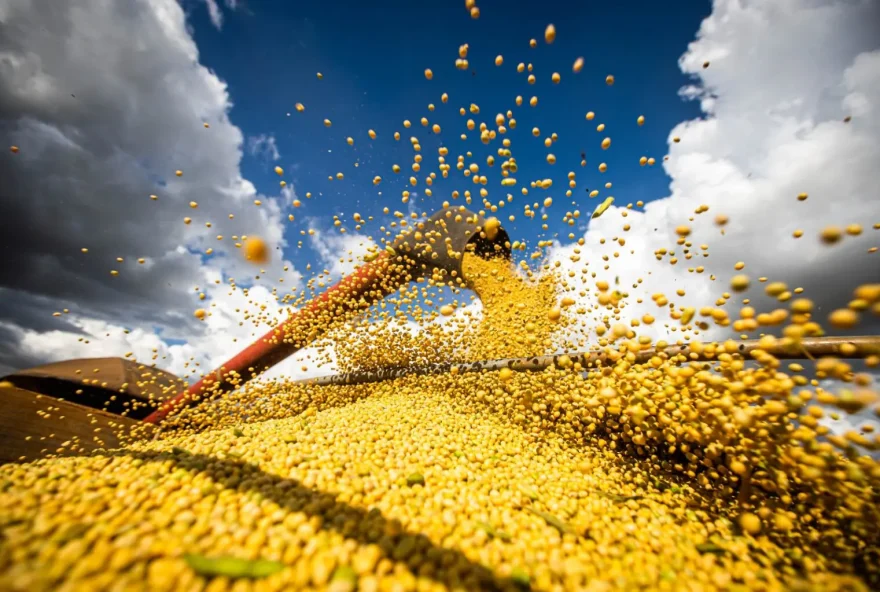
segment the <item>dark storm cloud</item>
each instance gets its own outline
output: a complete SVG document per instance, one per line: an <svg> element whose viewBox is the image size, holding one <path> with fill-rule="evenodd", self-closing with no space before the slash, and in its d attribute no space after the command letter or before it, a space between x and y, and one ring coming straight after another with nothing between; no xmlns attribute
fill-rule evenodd
<svg viewBox="0 0 880 592"><path fill-rule="evenodd" d="M4 230L0 235L0 289L4 295L0 318L25 330L70 329L70 325L50 315L64 307L78 314L121 324L163 327L177 336L201 331L192 317L194 287L205 284L198 250L216 249L214 268L245 276L239 257L225 257L233 234L260 234L276 245L282 240L277 204L265 198L263 208L254 207L255 190L239 175L242 135L227 119L228 99L224 85L198 62L197 50L186 29L181 8L171 0L120 2L113 0L19 0L0 6L0 145L21 147L17 155L5 150L0 159L0 217ZM25 363L8 350L0 360L13 365ZM187 215L194 220L190 226L182 221ZM198 209L188 207L190 201L198 202Z"/></svg>

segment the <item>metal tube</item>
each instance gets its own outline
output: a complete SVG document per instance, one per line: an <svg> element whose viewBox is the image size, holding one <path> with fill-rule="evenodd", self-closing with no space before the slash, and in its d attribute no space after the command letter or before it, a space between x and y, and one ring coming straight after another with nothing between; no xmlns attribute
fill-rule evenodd
<svg viewBox="0 0 880 592"><path fill-rule="evenodd" d="M410 279L403 266L394 263L389 253L382 250L374 260L360 267L291 315L283 322L233 357L220 367L189 387L173 399L169 400L143 420L148 423L157 424L169 415L199 402L204 394L230 391L276 364L319 337L332 325L324 319L331 317L344 321L349 313L358 311L395 290Z"/></svg>
<svg viewBox="0 0 880 592"><path fill-rule="evenodd" d="M563 355L585 367L601 364L620 358L603 352L581 352L522 358L501 359L461 364L452 363L421 366L397 366L371 372L356 372L306 379L297 382L301 384L318 385L346 385L378 382L413 374L420 375L431 375L449 372L455 367L459 373L498 370L505 367L518 371L540 371L557 364ZM736 342L736 355L746 356L759 349L780 359L805 359L811 357L839 356L854 359L860 359L873 355L880 355L880 336L856 336L852 337L818 337L801 339L800 347L792 348L778 342L772 346L759 347L759 339ZM718 346L720 342L704 343L700 353L691 352L688 345L666 347L660 351L650 348L635 353L633 363L645 363L657 354L669 356L682 354L692 361L712 361L719 352L708 355L707 346L713 345ZM855 351L841 354L841 346L847 344L856 347Z"/></svg>
<svg viewBox="0 0 880 592"><path fill-rule="evenodd" d="M498 253L509 258L510 246L506 232L500 226L492 239L482 231L487 221L483 216L459 207L441 209L419 225L420 233L412 229L402 233L393 244L317 297L301 309L215 370L160 407L143 420L148 423L157 424L173 413L198 403L205 395L223 393L234 389L288 357L326 332L334 323L343 321L433 268L461 274L461 255L468 247L479 253Z"/></svg>

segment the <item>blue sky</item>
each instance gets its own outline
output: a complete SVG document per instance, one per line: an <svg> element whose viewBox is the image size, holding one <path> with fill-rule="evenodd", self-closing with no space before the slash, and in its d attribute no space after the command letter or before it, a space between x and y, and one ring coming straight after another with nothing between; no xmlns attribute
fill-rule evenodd
<svg viewBox="0 0 880 592"><path fill-rule="evenodd" d="M378 238L377 227L391 220L381 209L408 211L401 200L412 162L411 134L421 139L423 163L415 204L419 211L434 211L456 191L476 187L457 171L425 193L425 175L437 169L437 147L448 146L450 163L469 149L487 177L491 202L515 195L500 217L513 238L528 241L527 258L539 240L561 235L563 246L544 250L545 262L598 280L634 285L626 317L657 312L649 294L687 292L675 306L702 306L723 296L738 261L746 262L748 274L803 288L823 314L848 302L859 284L876 281L876 192L880 154L878 2L829 0L703 0L668 4L479 2L483 17L472 21L462 0L443 2L316 3L245 0L155 0L121 3L55 2L50 16L39 2L25 2L9 18L11 67L0 72L0 136L22 150L0 160L1 175L15 191L0 201L4 218L18 221L4 239L16 257L0 274L4 298L0 371L74 356L119 355L134 350L140 360L157 354L175 372L186 372L195 353L204 367L226 360L238 344L254 338L252 325L238 324L239 313L261 298L271 316L286 313L273 294L300 290L299 272L307 277L332 264L353 242L338 240L331 222L339 214L351 232L353 212L376 218L363 232ZM508 134L519 167L517 188L501 187L499 165L489 169L484 158L501 143L484 147L474 131L462 142L465 120L457 111L473 102L482 108L476 120L494 127L495 114L512 109L519 125ZM231 249L235 235L262 235L274 247L284 233L288 250L257 271ZM691 242L711 247L704 268L670 258L679 225L692 225ZM593 208L609 193L621 204L653 201L643 214L626 216L616 207L583 229ZM277 163L305 205L279 217ZM866 229L831 248L815 239L829 223L845 227L855 222ZM248 152L251 138L272 137L280 154L278 162ZM552 197L547 232L522 207ZM548 166L542 139L557 132L556 166ZM214 283L221 277L259 288L246 294ZM584 259L576 263L568 233L585 238ZM454 67L462 43L470 44L468 72ZM295 247L308 224L322 231L320 239ZM531 181L550 177L552 189L518 192ZM537 85L515 70L519 62L534 63ZM568 171L578 173L574 200L564 198ZM513 106L516 95L539 97L538 108ZM424 115L443 129L436 137L416 123ZM541 39L548 22L559 30L553 46ZM240 174L268 198L261 209ZM569 228L562 217L578 208L582 225ZM214 312L202 323L191 313L207 304ZM731 218L723 233L712 222L719 213ZM628 231L626 249L607 239ZM642 155L658 159L655 167L639 167ZM587 331L597 320L586 314L579 325ZM574 76L571 65L581 55L584 70ZM608 151L599 148L605 135L614 141ZM562 84L550 83L551 72L561 72ZM704 205L712 208L709 216L693 216ZM583 289L585 310L596 301ZM611 168L602 176L596 169L602 160ZM682 88L701 103L680 99ZM63 203L64 215L45 221ZM586 190L598 188L602 195L590 200ZM760 282L748 295L759 300ZM407 172L395 177L393 163ZM326 181L340 171L345 180ZM589 164L578 167L582 150Z"/></svg>
<svg viewBox="0 0 880 592"><path fill-rule="evenodd" d="M330 225L333 214L341 214L350 232L353 212L377 219L361 231L370 234L389 218L382 215L382 207L407 211L400 199L404 188L419 192L414 203L419 212L434 212L453 191L476 188L453 169L449 179L435 181L432 198L424 195L426 171L436 170L437 147L444 145L450 149L449 163L469 149L489 181L489 199L496 203L511 191L516 199L503 212L502 221L513 239L527 240L530 246L557 233L564 244L572 229L579 238L590 213L605 195L613 195L618 205L668 196L668 179L660 165L671 129L679 122L699 116L698 104L681 100L676 91L688 82L676 63L711 8L706 0L680 1L676 12L657 2L617 3L585 3L481 2L482 18L472 21L461 2L411 3L407 2L373 3L343 2L330 10L327 3L269 0L225 11L222 29L214 27L202 5L190 6L190 22L204 63L229 85L232 121L246 136L273 135L281 158L277 161L246 152L241 171L263 194L276 195L279 189L274 166L279 163L303 203L285 234L290 244L285 256L298 263L317 259L304 241L305 253L295 248L309 217ZM519 167L514 190L501 187L499 163L488 169L485 156L496 151L500 144L481 145L477 131L469 132L467 142L459 139L468 118L494 126L495 113L513 110L518 129L507 132ZM546 232L521 214L525 203L542 202L547 195L554 197ZM419 137L425 159L417 188L407 186L413 157L409 136ZM551 190L532 190L526 199L519 189L533 179L553 178ZM453 66L462 43L469 43L469 71L459 71ZM518 62L533 63L537 82L531 86L516 69ZM565 212L576 209L583 215L575 230L560 221ZM557 42L547 46L542 35L548 22L557 25ZM576 171L578 186L570 199L565 198L568 171ZM443 128L436 136L418 123L423 115ZM459 107L479 104L480 115L459 116ZM637 160L643 155L657 158L655 167L640 167ZM572 63L581 55L586 62L580 74L572 74ZM543 139L555 131L559 140L548 150ZM599 145L604 137L612 137L612 147L604 152ZM550 79L552 72L560 72L563 81L556 86ZM551 151L559 160L551 167L545 160ZM591 200L585 190L600 189L600 196ZM531 95L540 99L536 109L527 105ZM598 163L607 162L608 173L599 174ZM375 142L367 138L368 128L379 134ZM397 176L390 169L395 162L404 169ZM607 74L616 76L613 87L605 84ZM585 121L586 111L595 111L595 121ZM496 68L494 59L503 54L505 64ZM424 68L432 68L434 79L425 79ZM306 105L304 114L295 111L297 101ZM377 188L371 182L376 174L384 179ZM444 106L439 98L444 91L451 98ZM636 126L638 115L646 116L645 126ZM538 139L530 134L535 125L542 131ZM523 95L523 106L515 107L515 96ZM403 129L403 119L413 121L413 128ZM531 37L540 41L535 49L528 47ZM586 154L587 166L580 168L581 152ZM326 117L334 123L328 130L322 123ZM607 125L603 133L596 132L598 122ZM345 179L327 181L341 171ZM354 147L346 145L348 135L355 139Z"/></svg>

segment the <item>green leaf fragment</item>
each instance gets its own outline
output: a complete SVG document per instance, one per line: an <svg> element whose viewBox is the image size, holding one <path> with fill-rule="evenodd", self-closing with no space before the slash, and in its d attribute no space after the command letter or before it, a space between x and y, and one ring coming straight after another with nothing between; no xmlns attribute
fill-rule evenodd
<svg viewBox="0 0 880 592"><path fill-rule="evenodd" d="M477 526L486 532L490 537L499 539L506 542L512 540L512 536L507 533L496 529L491 525L487 523L483 522L479 522Z"/></svg>
<svg viewBox="0 0 880 592"><path fill-rule="evenodd" d="M636 501L643 499L644 496L640 495L632 495L628 496L620 495L614 495L611 499L616 502Z"/></svg>
<svg viewBox="0 0 880 592"><path fill-rule="evenodd" d="M71 541L80 538L91 528L91 524L79 523L72 523L63 530L59 532L53 537L54 541L58 546L62 546Z"/></svg>
<svg viewBox="0 0 880 592"><path fill-rule="evenodd" d="M176 455L186 455L190 453L185 449L175 446L173 447L172 448L172 453Z"/></svg>
<svg viewBox="0 0 880 592"><path fill-rule="evenodd" d="M719 554L727 553L726 549L714 543L707 542L705 543L701 543L696 545L696 550L702 554L708 553Z"/></svg>
<svg viewBox="0 0 880 592"><path fill-rule="evenodd" d="M523 569L519 568L514 568L511 573L510 578L511 581L519 586L526 588L530 588L530 576Z"/></svg>
<svg viewBox="0 0 880 592"><path fill-rule="evenodd" d="M614 197L608 197L604 202L597 207L591 217L593 219L600 217L614 202Z"/></svg>
<svg viewBox="0 0 880 592"><path fill-rule="evenodd" d="M244 436L244 432L240 429L239 428L235 428L233 431L233 435L236 437L240 437Z"/></svg>
<svg viewBox="0 0 880 592"><path fill-rule="evenodd" d="M341 565L335 569L331 578L331 582L338 582L336 581L346 582L355 585L358 580L358 576L355 570L351 567L347 565Z"/></svg>
<svg viewBox="0 0 880 592"><path fill-rule="evenodd" d="M527 496L530 500L535 501L539 498L537 491L529 486L525 485L520 485L519 488L522 493Z"/></svg>
<svg viewBox="0 0 880 592"><path fill-rule="evenodd" d="M421 485L425 485L425 480L424 476L419 473L413 473L407 477L406 482L408 486Z"/></svg>
<svg viewBox="0 0 880 592"><path fill-rule="evenodd" d="M555 516L546 512L529 508L525 508L530 512L540 517L549 525L557 529L561 534L570 533L576 533L572 527Z"/></svg>
<svg viewBox="0 0 880 592"><path fill-rule="evenodd" d="M261 559L252 560L230 557L208 557L196 554L187 554L183 556L187 563L197 574L208 577L222 576L232 578L249 578L254 579L267 577L284 569L284 564L276 561Z"/></svg>

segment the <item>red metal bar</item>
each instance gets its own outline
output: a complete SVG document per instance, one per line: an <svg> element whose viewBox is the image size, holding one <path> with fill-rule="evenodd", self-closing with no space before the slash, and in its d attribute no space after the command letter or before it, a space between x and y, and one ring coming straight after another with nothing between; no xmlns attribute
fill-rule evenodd
<svg viewBox="0 0 880 592"><path fill-rule="evenodd" d="M320 336L329 328L332 320L345 320L349 314L365 308L398 288L412 279L403 265L395 263L388 252L382 251L374 260L363 265L328 289L224 364L160 407L143 420L148 423L157 424L173 413L198 402L203 394L225 392L233 389L283 360Z"/></svg>

